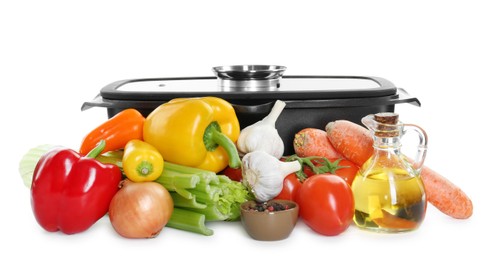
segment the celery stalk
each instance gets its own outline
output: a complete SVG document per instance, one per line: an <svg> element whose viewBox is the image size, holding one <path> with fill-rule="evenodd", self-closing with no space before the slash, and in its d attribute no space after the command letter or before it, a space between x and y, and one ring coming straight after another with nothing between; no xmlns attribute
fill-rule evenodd
<svg viewBox="0 0 494 260"><path fill-rule="evenodd" d="M209 175L204 176L203 182L207 184L210 184L215 185L219 184L219 179L217 175L216 174L212 175L208 174Z"/></svg>
<svg viewBox="0 0 494 260"><path fill-rule="evenodd" d="M172 198L174 203L174 207L187 208L195 208L202 209L206 208L206 204L200 203L196 200L195 196L191 196L193 197L189 199L185 198L181 195L174 192L170 192L170 194Z"/></svg>
<svg viewBox="0 0 494 260"><path fill-rule="evenodd" d="M195 175L193 174L189 174L177 172L172 170L168 170L165 166L162 174L155 181L161 184L168 190L173 191L177 189L185 189L194 188L200 181L200 176Z"/></svg>
<svg viewBox="0 0 494 260"><path fill-rule="evenodd" d="M174 191L180 195L185 199L192 199L194 196L191 192L185 189L175 189ZM171 192L174 190L168 190Z"/></svg>
<svg viewBox="0 0 494 260"><path fill-rule="evenodd" d="M201 202L202 203L212 203L218 201L219 198L221 194L221 190L219 188L211 186L211 189L209 189L209 192L205 192L194 189L190 189L189 191L196 197L197 201Z"/></svg>
<svg viewBox="0 0 494 260"><path fill-rule="evenodd" d="M213 230L206 227L205 222L206 219L204 215L199 213L179 208L175 208L166 226L182 230L193 232L204 235L208 236L213 235Z"/></svg>
<svg viewBox="0 0 494 260"><path fill-rule="evenodd" d="M217 176L219 180L219 183L231 183L232 181L231 179L224 175L221 175Z"/></svg>
<svg viewBox="0 0 494 260"><path fill-rule="evenodd" d="M109 164L113 164L119 167L122 172L123 172L122 158L123 156L123 150L117 150L115 151L109 151L105 153L101 154L98 155L95 159L102 163Z"/></svg>
<svg viewBox="0 0 494 260"><path fill-rule="evenodd" d="M196 175L200 177L200 182L204 183L205 184L218 184L219 182L218 177L215 172L205 170L197 168L186 166L176 164L168 162L165 162L165 163L164 167L165 171L169 171L177 173L188 174Z"/></svg>
<svg viewBox="0 0 494 260"><path fill-rule="evenodd" d="M174 202L174 212L168 226L203 234L211 235L213 231L206 228L204 222L207 221L238 220L240 213L240 204L253 198L248 191L241 183L230 180L227 176L217 175L213 172L196 168L165 162L163 173L156 181L163 185L170 193Z"/></svg>
<svg viewBox="0 0 494 260"><path fill-rule="evenodd" d="M212 177L217 175L213 172L197 168L181 165L168 162L165 162L164 167L165 170L172 171L180 173L197 175L201 177L201 179L213 178L215 177Z"/></svg>
<svg viewBox="0 0 494 260"><path fill-rule="evenodd" d="M211 187L213 187L209 184L207 184L203 182L199 182L194 189L198 191L206 192L207 193L211 192Z"/></svg>
<svg viewBox="0 0 494 260"><path fill-rule="evenodd" d="M228 217L228 212L226 212L227 214L221 211L221 207L218 206L220 205L214 204L210 204L212 205L207 205L207 207L203 209L193 208L190 209L190 210L201 214L205 216L206 221L222 221L227 219Z"/></svg>

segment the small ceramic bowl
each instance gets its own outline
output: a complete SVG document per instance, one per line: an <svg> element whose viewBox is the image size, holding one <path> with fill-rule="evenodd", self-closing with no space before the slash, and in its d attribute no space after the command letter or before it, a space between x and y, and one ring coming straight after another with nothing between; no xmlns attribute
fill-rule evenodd
<svg viewBox="0 0 494 260"><path fill-rule="evenodd" d="M292 201L284 200L272 200L267 202L268 206L272 203L278 203L287 206L287 209L276 211L270 211L266 210L261 212L254 209L256 202L254 201L250 201L244 202L241 206L241 221L245 229L250 236L256 240L269 241L281 240L287 238L291 233L297 222L298 218L299 207L298 204Z"/></svg>

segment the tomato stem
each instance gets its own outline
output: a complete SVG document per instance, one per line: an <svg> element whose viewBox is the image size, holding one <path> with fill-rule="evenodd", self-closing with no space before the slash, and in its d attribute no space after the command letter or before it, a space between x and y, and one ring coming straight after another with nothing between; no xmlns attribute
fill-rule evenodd
<svg viewBox="0 0 494 260"><path fill-rule="evenodd" d="M302 166L300 170L295 173L297 177L302 183L304 181L309 177L303 172L304 166L308 166L314 174L321 174L328 173L335 174L338 169L345 168L349 166L340 166L339 163L342 159L338 159L332 162L327 158L318 156L300 157L296 155L290 155L292 156L286 157L285 161L289 162L290 161L298 161ZM321 165L317 167L314 162Z"/></svg>

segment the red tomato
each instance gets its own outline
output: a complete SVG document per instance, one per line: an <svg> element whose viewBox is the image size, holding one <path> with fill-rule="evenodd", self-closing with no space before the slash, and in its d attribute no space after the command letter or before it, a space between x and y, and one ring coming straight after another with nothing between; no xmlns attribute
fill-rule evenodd
<svg viewBox="0 0 494 260"><path fill-rule="evenodd" d="M240 168L237 169L231 168L228 166L220 173L228 177L232 180L240 182L242 179L242 169Z"/></svg>
<svg viewBox="0 0 494 260"><path fill-rule="evenodd" d="M283 188L279 195L274 199L281 199L285 200L296 201L299 190L302 185L295 173L291 173L285 177L283 184Z"/></svg>
<svg viewBox="0 0 494 260"><path fill-rule="evenodd" d="M340 234L348 228L351 223L354 212L354 200L352 191L349 185L340 177L328 174L316 175L309 178L303 183L298 195L298 202L300 209L299 215L308 226L316 232L323 235L332 236Z"/></svg>
<svg viewBox="0 0 494 260"><path fill-rule="evenodd" d="M356 175L360 168L354 163L349 160L345 159L341 159L338 165L341 166L348 166L336 170L335 174L340 177L342 178L351 186L354 179Z"/></svg>

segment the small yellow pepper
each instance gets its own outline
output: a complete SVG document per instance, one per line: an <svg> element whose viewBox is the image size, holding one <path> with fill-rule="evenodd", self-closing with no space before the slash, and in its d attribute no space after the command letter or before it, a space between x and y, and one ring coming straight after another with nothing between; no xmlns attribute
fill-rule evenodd
<svg viewBox="0 0 494 260"><path fill-rule="evenodd" d="M232 105L223 99L215 97L203 97L201 98L177 98L161 105L149 114L145 120L143 132L144 140L158 149L162 155L165 161L187 166L218 172L224 169L228 165L233 168L241 167L241 162L235 144L240 133L239 123Z"/></svg>
<svg viewBox="0 0 494 260"><path fill-rule="evenodd" d="M157 149L153 146L147 143L137 139L135 139L128 142L125 147L122 162L123 171L128 179L135 182L155 181L160 176L163 170L164 164L163 158Z"/></svg>

